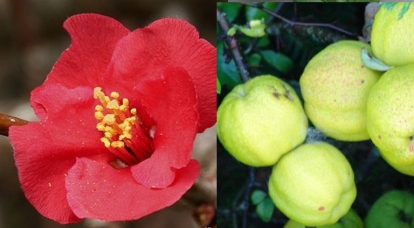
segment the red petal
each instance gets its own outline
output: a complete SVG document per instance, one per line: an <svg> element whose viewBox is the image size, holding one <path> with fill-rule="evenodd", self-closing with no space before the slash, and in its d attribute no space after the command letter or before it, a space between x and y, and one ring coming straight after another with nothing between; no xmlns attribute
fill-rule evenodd
<svg viewBox="0 0 414 228"><path fill-rule="evenodd" d="M84 158L79 158L73 167L69 172L66 181L66 187L68 191L68 198L69 204L77 216L81 218L90 218L99 219L104 221L127 220L137 219L168 206L179 200L182 195L190 188L197 178L199 171L199 165L195 160L191 160L187 166L177 171L176 179L169 187L161 190L149 189L138 184L132 177L128 169L115 169L105 163L102 163Z"/></svg>
<svg viewBox="0 0 414 228"><path fill-rule="evenodd" d="M58 122L55 124L61 125L66 121L73 121L77 122L82 118L86 118L85 123L83 124L88 124L95 129L96 121L94 114L94 110L95 106L98 102L93 98L93 89L90 87L85 87L69 88L65 87L60 84L50 81L42 85L33 90L31 94L31 104L36 114L41 121L45 121L51 118ZM66 116L68 118L64 119L62 115ZM83 113L79 113L81 109Z"/></svg>
<svg viewBox="0 0 414 228"><path fill-rule="evenodd" d="M166 19L158 20L146 27L165 41L165 45L170 49L173 57L171 65L183 67L190 75L195 85L198 98L198 110L200 117L198 129L198 132L202 132L207 128L212 126L216 121L216 49L207 41L199 38L199 35L195 27L183 20L168 18Z"/></svg>
<svg viewBox="0 0 414 228"><path fill-rule="evenodd" d="M45 143L42 139L50 137L47 126L41 123L32 123L21 127L11 127L9 136L15 152L15 161L18 172L19 179L25 194L30 203L44 216L62 223L76 222L80 219L74 215L67 202L66 197L66 192L64 182L65 175L70 167L74 164L75 160L69 151L55 150L56 145L50 145Z"/></svg>
<svg viewBox="0 0 414 228"><path fill-rule="evenodd" d="M15 151L15 160L20 181L27 198L42 215L62 223L66 223L79 221L70 208L67 202L64 184L65 175L75 162L76 156L83 156L92 157L102 153L110 155L99 140L100 134L95 128L95 122L93 114L94 109L92 91L88 88L67 89L58 84L54 85L51 84L47 87L40 87L33 92L32 101L38 114L40 112L44 122L34 122L24 126L10 128L9 136Z"/></svg>
<svg viewBox="0 0 414 228"><path fill-rule="evenodd" d="M71 37L71 46L66 50L55 64L51 72L48 77L48 80L55 80L69 87L75 87L83 85L98 85L109 63L116 44L119 40L130 32L130 31L117 21L109 17L96 14L81 14L71 17L65 21L63 27L67 30Z"/></svg>
<svg viewBox="0 0 414 228"><path fill-rule="evenodd" d="M18 176L24 192L30 203L44 216L62 223L78 222L80 219L74 215L67 202L66 197L66 190L64 184L65 174L75 161L68 151L58 151L44 150L50 145L40 145L46 143L37 141L43 137L44 125L37 123L31 123L23 127L12 127L10 130L10 138L15 151L15 162L18 169ZM50 156L50 152L55 152L57 155ZM64 152L59 154L56 152Z"/></svg>
<svg viewBox="0 0 414 228"><path fill-rule="evenodd" d="M191 80L186 72L181 69L169 68L164 71L164 79L144 82L141 79L135 87L136 92L141 104L145 110L156 123L156 130L153 145L155 149L151 157L145 160L131 168L134 178L141 184L147 187L164 188L171 184L174 179L175 169L179 169L185 166L189 161L192 151L193 142L195 137L198 117L196 109L197 101L195 91Z"/></svg>
<svg viewBox="0 0 414 228"><path fill-rule="evenodd" d="M198 106L198 110L200 117L197 132L202 132L206 128L212 126L216 120L216 52L214 47L206 41L200 38L196 29L186 21L177 19L161 19L151 24L147 27L143 29L139 29L134 31L120 40L114 52L111 68L108 72L108 78L109 84L118 84L121 78L125 82L125 86L130 88L130 83L148 78L156 78L161 77L162 72L165 67L180 67L186 70L192 79L196 89L199 102Z"/></svg>

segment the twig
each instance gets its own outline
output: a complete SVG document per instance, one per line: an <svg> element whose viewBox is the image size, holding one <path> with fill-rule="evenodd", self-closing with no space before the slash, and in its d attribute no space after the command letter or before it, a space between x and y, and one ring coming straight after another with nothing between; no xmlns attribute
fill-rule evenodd
<svg viewBox="0 0 414 228"><path fill-rule="evenodd" d="M237 214L236 212L238 211L239 203L238 204L240 197L241 199L242 194L244 191L246 187L247 186L243 186L243 187L236 195L233 202L232 207L232 212L233 226L234 228L238 228L237 218ZM243 208L242 208L243 211L247 209Z"/></svg>
<svg viewBox="0 0 414 228"><path fill-rule="evenodd" d="M241 78L243 82L244 82L248 81L250 77L249 74L248 70L246 69L244 61L238 46L237 41L234 37L227 36L226 39L226 43L229 48L230 48L237 67ZM230 28L230 25L224 13L222 13L218 8L217 11L217 20L222 31L226 34Z"/></svg>
<svg viewBox="0 0 414 228"><path fill-rule="evenodd" d="M255 168L253 167L249 167L249 176L248 176L246 184L240 190L237 194L233 202L232 208L233 216L233 227L237 228L238 227L237 218L237 213L235 212L238 212L240 207L242 214L243 218L242 219L242 228L246 228L247 226L247 215L249 206L251 190L254 184L255 180ZM239 204L239 202L242 197L242 200Z"/></svg>
<svg viewBox="0 0 414 228"><path fill-rule="evenodd" d="M0 135L8 136L9 128L9 127L14 126L19 126L28 124L29 122L25 120L15 117L0 113Z"/></svg>
<svg viewBox="0 0 414 228"><path fill-rule="evenodd" d="M261 3L255 3L251 4L247 3L240 3L247 6L249 6L254 7L261 10L286 23L291 26L297 26L324 27L332 29L338 31L351 37L357 37L357 34L353 33L350 32L335 26L331 24L323 23L313 23L295 22L287 19L283 17L276 13L272 12L272 11L265 8L263 6Z"/></svg>
<svg viewBox="0 0 414 228"><path fill-rule="evenodd" d="M243 213L243 219L242 228L246 228L247 226L247 215L250 199L251 190L253 186L255 179L255 168L253 167L249 167L249 175L246 189L244 199L244 203L246 208L244 212Z"/></svg>

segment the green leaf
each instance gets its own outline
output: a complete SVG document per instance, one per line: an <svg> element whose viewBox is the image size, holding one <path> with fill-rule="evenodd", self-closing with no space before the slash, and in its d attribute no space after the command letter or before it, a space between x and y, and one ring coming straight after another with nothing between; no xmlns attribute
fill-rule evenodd
<svg viewBox="0 0 414 228"><path fill-rule="evenodd" d="M228 36L234 36L237 30L237 28L238 27L234 26L230 28L227 33Z"/></svg>
<svg viewBox="0 0 414 228"><path fill-rule="evenodd" d="M220 42L217 42L217 68L218 78L222 86L225 85L229 87L229 89L231 89L235 86L242 83L242 81L239 75L236 65L233 60L227 63L225 62L224 51L224 45L222 41L218 41Z"/></svg>
<svg viewBox="0 0 414 228"><path fill-rule="evenodd" d="M246 20L249 21L257 19L261 20L262 19L267 20L270 16L269 14L255 7L247 6L246 9ZM264 4L263 2L263 7L268 9L269 10L273 11L278 5L280 3L276 2L265 2Z"/></svg>
<svg viewBox="0 0 414 228"><path fill-rule="evenodd" d="M267 47L270 45L270 41L268 36L264 36L260 38L259 39L257 43L257 46L258 48Z"/></svg>
<svg viewBox="0 0 414 228"><path fill-rule="evenodd" d="M240 26L237 27L241 32L247 36L252 37L264 37L262 36L266 35L265 29L265 25L264 23L261 25L249 28L247 28Z"/></svg>
<svg viewBox="0 0 414 228"><path fill-rule="evenodd" d="M241 4L232 3L228 3L220 2L218 3L217 4L218 8L224 12L225 13L226 13L227 18L229 21L230 22L234 21L237 17L242 6Z"/></svg>
<svg viewBox="0 0 414 228"><path fill-rule="evenodd" d="M270 50L265 50L260 52L267 63L278 70L283 73L287 73L292 69L293 65L293 61L287 56L281 53Z"/></svg>
<svg viewBox="0 0 414 228"><path fill-rule="evenodd" d="M251 199L253 204L256 205L258 205L260 203L266 198L267 194L264 192L260 190L255 190L251 195Z"/></svg>
<svg viewBox="0 0 414 228"><path fill-rule="evenodd" d="M393 10L395 6L398 2L382 2L378 4L380 5L380 6L385 8L386 10L391 11ZM401 19L408 10L410 5L410 3L408 2L404 2L402 7L398 15L398 19Z"/></svg>
<svg viewBox="0 0 414 228"><path fill-rule="evenodd" d="M254 53L246 57L247 62L249 66L256 66L260 65L261 59L262 61L262 57L261 55L257 53Z"/></svg>
<svg viewBox="0 0 414 228"><path fill-rule="evenodd" d="M405 2L404 2L403 6L399 13L398 18L399 19L401 19L406 12L408 11L410 4L411 3Z"/></svg>
<svg viewBox="0 0 414 228"><path fill-rule="evenodd" d="M275 208L273 203L271 199L269 198L265 198L261 203L257 205L256 210L256 212L263 222L268 222L271 220L274 209Z"/></svg>
<svg viewBox="0 0 414 228"><path fill-rule="evenodd" d="M380 2L379 4L380 6L385 8L386 10L391 11L397 3L395 2Z"/></svg>

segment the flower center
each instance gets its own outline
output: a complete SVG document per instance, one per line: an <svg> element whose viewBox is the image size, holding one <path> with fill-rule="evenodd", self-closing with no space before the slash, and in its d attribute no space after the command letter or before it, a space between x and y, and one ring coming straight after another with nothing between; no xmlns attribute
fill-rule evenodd
<svg viewBox="0 0 414 228"><path fill-rule="evenodd" d="M96 129L104 134L103 135L100 140L104 145L107 148L122 161L115 161L117 168L122 167L121 162L126 163L124 167L130 164L134 164L147 158L150 154L146 153L149 149L146 142L137 147L133 141L136 139L133 136L136 131L137 125L141 129L141 133L143 133L139 121L139 117L135 108L129 108L129 100L126 98L120 99L118 92L111 92L110 96L106 96L101 87L94 87L94 98L99 100L101 104L95 107L95 117L98 121ZM143 134L144 140L144 142L146 137ZM142 148L143 146L147 148Z"/></svg>

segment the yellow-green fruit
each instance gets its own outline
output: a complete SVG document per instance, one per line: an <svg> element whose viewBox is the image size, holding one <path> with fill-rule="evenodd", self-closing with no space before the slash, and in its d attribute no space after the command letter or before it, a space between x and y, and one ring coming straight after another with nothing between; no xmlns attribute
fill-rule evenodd
<svg viewBox="0 0 414 228"><path fill-rule="evenodd" d="M348 212L356 196L356 189L353 171L349 163L343 154L336 148L326 143L320 142L309 144L304 144L283 156L273 168L269 183L269 193L274 203L286 216L295 221L306 226L316 226L329 225L335 223Z"/></svg>
<svg viewBox="0 0 414 228"><path fill-rule="evenodd" d="M318 227L319 228L363 228L364 226L362 219L359 216L354 210L350 209L347 214L346 214L336 223L330 225L326 225ZM305 226L293 220L289 220L285 225L284 228L306 228Z"/></svg>
<svg viewBox="0 0 414 228"><path fill-rule="evenodd" d="M378 80L381 74L380 72L374 71L364 66L361 59L361 48L370 49L369 45L356 41L340 41L327 47L311 59L307 65L300 79L300 84L303 97L305 101L305 111L312 123L326 135L339 140L346 141L357 141L369 139L368 133L366 129L366 103L369 92L371 88Z"/></svg>
<svg viewBox="0 0 414 228"><path fill-rule="evenodd" d="M372 29L371 40L372 49L375 56L391 66L399 66L411 63L414 63L414 8L412 4L404 14L403 8L405 3L400 2L395 5L392 10L388 10L385 6L381 6L375 17Z"/></svg>
<svg viewBox="0 0 414 228"><path fill-rule="evenodd" d="M264 75L255 77L244 84L238 85L225 97L217 111L217 133L219 139L228 152L232 154L235 158L246 165L255 166L265 166L274 165L282 155L289 151L300 144L305 140L307 129L307 119L299 99L293 88L281 80L271 75Z"/></svg>
<svg viewBox="0 0 414 228"><path fill-rule="evenodd" d="M367 125L368 131L373 142L378 148L381 154L386 161L397 170L408 175L414 176L414 64L394 68L386 72L372 89L369 95L367 106Z"/></svg>

